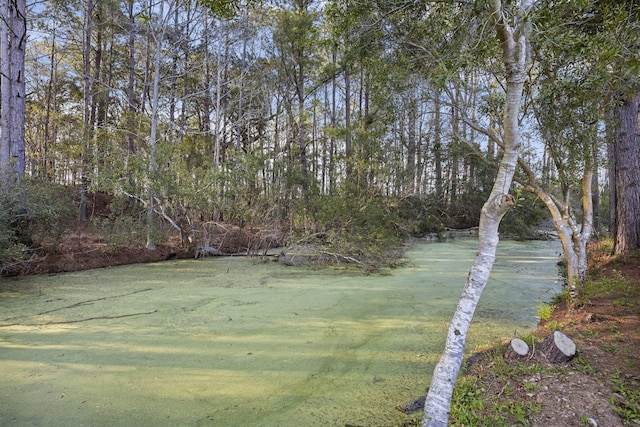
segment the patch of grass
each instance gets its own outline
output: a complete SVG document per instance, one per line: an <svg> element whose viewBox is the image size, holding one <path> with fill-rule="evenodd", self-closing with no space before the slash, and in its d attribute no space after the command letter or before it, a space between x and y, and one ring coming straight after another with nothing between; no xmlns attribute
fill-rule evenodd
<svg viewBox="0 0 640 427"><path fill-rule="evenodd" d="M611 376L611 382L614 392L610 399L610 403L614 411L620 415L626 425L637 425L640 421L640 384L622 380L620 370Z"/></svg>
<svg viewBox="0 0 640 427"><path fill-rule="evenodd" d="M563 303L564 302L568 301L569 297L569 294L567 289L565 288L562 292L555 295L552 299L551 304L557 306Z"/></svg>
<svg viewBox="0 0 640 427"><path fill-rule="evenodd" d="M573 368L577 371L582 373L586 375L594 375L598 370L592 365L591 361L587 359L579 352L573 360Z"/></svg>
<svg viewBox="0 0 640 427"><path fill-rule="evenodd" d="M529 401L519 402L512 401L505 404L499 405L495 407L495 410L500 413L504 413L507 419L508 423L507 425L511 426L518 425L529 426L528 418L534 413L538 413L542 410L542 406L540 404ZM515 425L514 422L520 423Z"/></svg>
<svg viewBox="0 0 640 427"><path fill-rule="evenodd" d="M538 377L540 373L546 372L548 368L541 364L522 361L506 361L503 356L506 346L502 344L498 344L483 354L482 366L490 368L485 370L481 367L477 370L472 366L467 374L459 378L454 390L451 408L450 426L495 426L504 427L508 426L529 425L528 420L533 414L541 411L541 405L528 399L522 400L522 392L535 392L539 390L539 385L534 381L528 380L533 376ZM533 335L528 335L520 338L532 346L538 338Z"/></svg>
<svg viewBox="0 0 640 427"><path fill-rule="evenodd" d="M618 346L617 346L614 344L609 342L605 342L604 341L603 346L604 351L611 354L612 353L616 353L618 350Z"/></svg>
<svg viewBox="0 0 640 427"><path fill-rule="evenodd" d="M544 326L545 330L554 331L563 329L564 328L564 324L560 322L554 320L547 322Z"/></svg>
<svg viewBox="0 0 640 427"><path fill-rule="evenodd" d="M553 304L539 303L537 307L537 309L536 316L540 318L542 320L546 322L550 319L557 305Z"/></svg>
<svg viewBox="0 0 640 427"><path fill-rule="evenodd" d="M595 280L588 280L585 285L584 294L585 301L592 297L603 295L609 295L613 293L618 294L624 297L628 297L637 296L639 291L636 287L631 285L627 279L614 270L615 276L610 278L602 278Z"/></svg>
<svg viewBox="0 0 640 427"><path fill-rule="evenodd" d="M456 384L452 397L450 421L451 425L480 425L485 421L483 396L485 389L479 386L479 381L477 377L462 377Z"/></svg>
<svg viewBox="0 0 640 427"><path fill-rule="evenodd" d="M584 331L579 333L580 338L588 340L592 338L598 338L600 334L600 332L596 330L586 330Z"/></svg>
<svg viewBox="0 0 640 427"><path fill-rule="evenodd" d="M598 243L597 248L596 246L596 251L603 253L612 253L613 251L614 242L612 238L602 238Z"/></svg>

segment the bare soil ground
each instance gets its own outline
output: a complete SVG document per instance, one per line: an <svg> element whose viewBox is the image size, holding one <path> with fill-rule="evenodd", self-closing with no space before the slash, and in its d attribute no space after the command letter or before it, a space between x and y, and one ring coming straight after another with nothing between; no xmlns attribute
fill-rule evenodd
<svg viewBox="0 0 640 427"><path fill-rule="evenodd" d="M506 383L503 376L498 377L486 374L492 370L491 363L483 360L469 368L467 375L476 375L481 378L487 400L494 402L514 398L541 407L540 411L527 421L530 426L589 426L612 427L627 425L640 425L640 420L631 415L625 421L612 409L613 405L628 413L640 413L640 407L629 400L623 388L630 388L640 394L640 254L621 258L614 258L595 244L591 248L591 268L594 278L626 278L628 290L612 292L603 291L596 294L579 310L570 312L563 306L557 307L550 319L541 323L535 334L540 342L555 329L561 330L577 344L578 356L566 364L552 366L534 349L533 355L526 363L547 367L541 373L514 373ZM184 249L177 234L151 251L135 239L129 244L112 245L87 224L78 224L77 229L63 237L55 249L37 254L21 267L20 274L42 274L98 268L124 264L151 262L194 256L193 250ZM246 249L255 233L230 226L223 252L240 252ZM109 198L94 197L93 215L105 215L108 211Z"/></svg>
<svg viewBox="0 0 640 427"><path fill-rule="evenodd" d="M484 400L488 403L486 407L502 404L507 412L510 402L517 401L536 409L525 425L519 422L515 424L536 427L592 426L609 427L640 425L640 407L637 402L640 391L640 254L615 258L594 243L590 248L591 260L591 272L594 280L602 279L625 283L627 287L614 286L614 291L603 286L579 310L569 311L565 304L559 304L548 321L542 321L534 332L533 351L529 358L507 375L497 375L491 358L481 358L480 362L471 366L466 374L480 379L481 386L485 389ZM559 330L576 342L577 356L569 362L562 364L552 364L534 347L555 330ZM620 412L627 414L624 418L620 416Z"/></svg>

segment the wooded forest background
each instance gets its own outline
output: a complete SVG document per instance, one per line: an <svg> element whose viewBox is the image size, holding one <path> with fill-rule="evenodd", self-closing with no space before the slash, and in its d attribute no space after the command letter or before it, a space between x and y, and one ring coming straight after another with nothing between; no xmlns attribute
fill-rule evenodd
<svg viewBox="0 0 640 427"><path fill-rule="evenodd" d="M43 0L20 6L25 0L11 0L3 10L2 145L3 207L0 238L3 261L22 257L25 251L56 239L74 217L104 227L103 218L92 218L89 194L100 192L114 196L109 228L134 238L141 235L151 249L169 227L182 232L184 245L206 245L216 223L255 227L290 236L320 236L349 255L390 246L406 237L477 225L480 210L491 188L502 146L502 111L505 101L499 44L485 2L331 1L216 2L183 0ZM595 233L610 231L617 236L617 250L624 252L640 245L640 208L638 120L640 53L640 7L633 1L583 0L569 1L539 1L531 19L532 56L520 118L525 143L516 180L517 208L510 211L502 225L505 232L524 238L553 215L555 225L578 236L585 211L592 218ZM25 83L22 145L10 129L20 119L12 116L10 76ZM24 74L11 73L12 49L24 49ZM26 37L11 43L10 15L26 26ZM79 194L79 211L69 213L67 199ZM585 197L593 203L592 213L585 210ZM507 15L516 2L503 3Z"/></svg>

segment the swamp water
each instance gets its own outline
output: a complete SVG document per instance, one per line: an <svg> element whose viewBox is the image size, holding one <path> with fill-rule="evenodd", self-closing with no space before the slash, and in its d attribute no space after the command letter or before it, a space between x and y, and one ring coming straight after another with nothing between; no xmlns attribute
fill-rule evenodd
<svg viewBox="0 0 640 427"><path fill-rule="evenodd" d="M407 253L408 266L393 270L389 276L366 276L345 272L296 268L249 258L214 258L126 266L58 275L0 279L0 426L332 426L361 425L386 427L401 425L410 418L393 408L423 394L443 347L448 325L463 286L477 246L476 240L459 239L448 243L418 244ZM536 304L549 300L561 289L557 268L559 243L501 241L491 279L479 304L468 338L467 351L487 342L525 332L536 325Z"/></svg>

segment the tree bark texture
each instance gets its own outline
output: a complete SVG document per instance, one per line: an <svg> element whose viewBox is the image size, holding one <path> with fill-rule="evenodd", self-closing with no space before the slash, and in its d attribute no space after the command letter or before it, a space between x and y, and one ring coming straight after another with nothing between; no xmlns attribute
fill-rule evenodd
<svg viewBox="0 0 640 427"><path fill-rule="evenodd" d="M2 94L0 100L1 115L0 172L3 184L10 185L20 182L25 172L25 143L24 139L25 131L25 80L24 75L25 67L26 29L26 0L3 0L0 4L0 54L2 61L0 68L0 90Z"/></svg>
<svg viewBox="0 0 640 427"><path fill-rule="evenodd" d="M619 131L618 138L613 148L615 173L615 221L614 252L618 254L625 254L636 249L640 248L640 139L638 123L638 117L640 97L640 93L635 93L626 100L618 111Z"/></svg>
<svg viewBox="0 0 640 427"><path fill-rule="evenodd" d="M504 115L504 134L505 148L491 194L481 210L478 248L463 291L449 328L444 351L434 371L429 391L425 403L425 409L422 427L446 427L449 419L451 398L455 382L463 359L467 333L477 304L489 278L493 265L499 238L498 228L503 216L515 203L514 197L508 194L512 182L520 152L521 145L518 120L528 61L528 24L525 18L531 9L533 0L522 1L519 18L515 28L510 25L499 0L495 0L492 4L491 13L502 49L503 59L506 69L506 95Z"/></svg>
<svg viewBox="0 0 640 427"><path fill-rule="evenodd" d="M562 363L567 361L574 357L576 352L576 345L572 340L560 331L556 331L547 337L541 344L539 348L548 360L553 363Z"/></svg>

